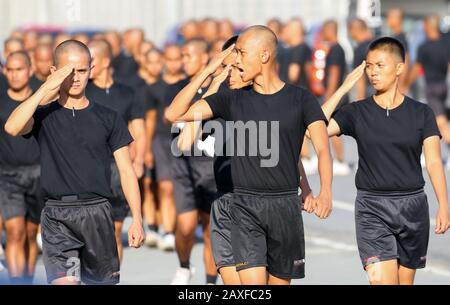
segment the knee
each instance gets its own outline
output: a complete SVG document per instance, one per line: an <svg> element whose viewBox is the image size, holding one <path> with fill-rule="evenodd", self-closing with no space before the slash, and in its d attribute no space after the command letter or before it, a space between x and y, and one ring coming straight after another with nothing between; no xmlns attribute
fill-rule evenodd
<svg viewBox="0 0 450 305"><path fill-rule="evenodd" d="M178 236L183 239L189 239L194 237L195 235L195 227L193 227L190 225L183 225L178 223L176 231Z"/></svg>
<svg viewBox="0 0 450 305"><path fill-rule="evenodd" d="M20 244L24 243L26 239L25 229L20 227L11 227L7 232L7 243Z"/></svg>
<svg viewBox="0 0 450 305"><path fill-rule="evenodd" d="M162 181L164 182L160 182L159 187L159 193L161 197L165 197L172 196L173 194L173 185L171 182L167 181Z"/></svg>

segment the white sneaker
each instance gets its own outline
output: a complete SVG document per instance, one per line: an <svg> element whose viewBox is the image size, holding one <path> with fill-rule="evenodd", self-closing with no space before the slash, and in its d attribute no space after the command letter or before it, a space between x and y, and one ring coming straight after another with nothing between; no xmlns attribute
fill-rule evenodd
<svg viewBox="0 0 450 305"><path fill-rule="evenodd" d="M317 156L314 156L309 159L305 158L302 158L301 161L303 165L305 172L306 175L313 175L317 173L318 171L318 161Z"/></svg>
<svg viewBox="0 0 450 305"><path fill-rule="evenodd" d="M0 262L0 272L4 271L5 270L6 270L5 266L1 263L3 262Z"/></svg>
<svg viewBox="0 0 450 305"><path fill-rule="evenodd" d="M151 247L156 247L160 238L160 235L156 232L152 231L148 231L146 234L145 243L146 246Z"/></svg>
<svg viewBox="0 0 450 305"><path fill-rule="evenodd" d="M42 253L43 246L42 241L42 237L41 233L37 233L36 237L36 241L40 252Z"/></svg>
<svg viewBox="0 0 450 305"><path fill-rule="evenodd" d="M158 240L158 248L164 251L174 251L175 249L175 238L174 234L165 234L165 235L160 237Z"/></svg>
<svg viewBox="0 0 450 305"><path fill-rule="evenodd" d="M350 166L346 163L344 162L340 162L336 160L334 160L333 163L333 175L338 176L346 176L350 174L351 170Z"/></svg>
<svg viewBox="0 0 450 305"><path fill-rule="evenodd" d="M192 266L191 265L189 269L179 267L176 272L174 277L172 280L171 285L187 285L190 283L189 282L195 273L195 268Z"/></svg>
<svg viewBox="0 0 450 305"><path fill-rule="evenodd" d="M3 256L4 252L4 250L2 245L0 242L0 257Z"/></svg>

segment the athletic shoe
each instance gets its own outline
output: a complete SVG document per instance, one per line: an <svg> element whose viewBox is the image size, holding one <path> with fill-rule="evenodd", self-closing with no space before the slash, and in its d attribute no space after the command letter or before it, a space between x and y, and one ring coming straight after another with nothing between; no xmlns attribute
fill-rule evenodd
<svg viewBox="0 0 450 305"><path fill-rule="evenodd" d="M187 285L190 283L189 282L195 273L195 268L192 266L189 267L191 268L183 268L179 267L176 272L174 277L172 280L171 285Z"/></svg>
<svg viewBox="0 0 450 305"><path fill-rule="evenodd" d="M156 247L160 238L160 236L157 232L153 231L149 231L146 233L145 244L146 246L151 247Z"/></svg>
<svg viewBox="0 0 450 305"><path fill-rule="evenodd" d="M2 245L0 242L0 257L3 256L4 252L4 250Z"/></svg>
<svg viewBox="0 0 450 305"><path fill-rule="evenodd" d="M301 161L303 165L305 172L306 175L312 175L317 174L318 170L318 161L317 156L314 156L310 158L302 158Z"/></svg>
<svg viewBox="0 0 450 305"><path fill-rule="evenodd" d="M1 261L0 262L0 272L4 271L5 270L6 270L5 266L3 265Z"/></svg>
<svg viewBox="0 0 450 305"><path fill-rule="evenodd" d="M333 163L333 175L338 176L346 176L350 174L351 170L348 164L344 162L340 162L336 160L334 160Z"/></svg>
<svg viewBox="0 0 450 305"><path fill-rule="evenodd" d="M164 251L174 251L175 249L175 238L174 234L170 233L168 234L166 234L158 239L158 248Z"/></svg>

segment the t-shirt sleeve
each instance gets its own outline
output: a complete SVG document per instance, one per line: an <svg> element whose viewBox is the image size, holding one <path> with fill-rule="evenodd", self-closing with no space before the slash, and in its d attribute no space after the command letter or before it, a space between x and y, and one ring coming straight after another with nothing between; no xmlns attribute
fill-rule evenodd
<svg viewBox="0 0 450 305"><path fill-rule="evenodd" d="M425 110L424 111L424 119L423 126L422 141L423 141L427 138L433 136L438 136L442 138L441 134L437 125L436 119L434 114L432 110L429 106L425 105L424 106Z"/></svg>
<svg viewBox="0 0 450 305"><path fill-rule="evenodd" d="M130 120L141 119L145 118L145 112L144 105L146 104L148 97L148 92L147 87L143 86L138 88L135 92L133 101L130 113Z"/></svg>
<svg viewBox="0 0 450 305"><path fill-rule="evenodd" d="M231 118L230 107L232 101L233 95L233 94L232 90L223 90L205 98L206 101L209 105L213 113L213 117L219 117L224 119L225 120L232 120Z"/></svg>
<svg viewBox="0 0 450 305"><path fill-rule="evenodd" d="M154 94L149 90L146 91L148 91L147 96L145 103L145 112L156 109L157 107L158 101Z"/></svg>
<svg viewBox="0 0 450 305"><path fill-rule="evenodd" d="M113 153L119 149L130 144L133 140L133 139L128 129L126 124L122 118L114 112L112 123L111 130L110 134L108 138L108 144L110 148Z"/></svg>
<svg viewBox="0 0 450 305"><path fill-rule="evenodd" d="M355 114L356 108L353 102L352 104L347 104L342 107L332 115L332 117L336 122L338 125L340 129L340 135L344 134L345 135L351 136L355 137L355 130L356 112Z"/></svg>
<svg viewBox="0 0 450 305"><path fill-rule="evenodd" d="M303 115L303 119L304 127L307 128L311 124L317 121L323 120L327 124L329 124L320 106L319 102L315 96L311 92L307 90L303 90L302 97L301 96Z"/></svg>

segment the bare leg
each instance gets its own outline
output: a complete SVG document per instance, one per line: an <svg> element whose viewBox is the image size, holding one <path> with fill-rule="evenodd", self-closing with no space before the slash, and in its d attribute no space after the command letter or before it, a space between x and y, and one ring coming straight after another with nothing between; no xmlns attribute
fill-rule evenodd
<svg viewBox="0 0 450 305"><path fill-rule="evenodd" d="M399 283L398 264L397 260L388 260L390 261L385 261L377 263L372 264L367 266L366 269L370 284L373 285L398 285Z"/></svg>
<svg viewBox="0 0 450 305"><path fill-rule="evenodd" d="M27 253L26 251L27 267L27 275L31 281L33 278L34 274L39 251L36 239L37 234L39 225L29 221L27 221L26 224L27 237L26 241L26 247Z"/></svg>
<svg viewBox="0 0 450 305"><path fill-rule="evenodd" d="M226 285L241 285L241 283L239 275L237 271L236 272L236 267L232 266L233 267L224 267L220 268L219 272L223 282Z"/></svg>
<svg viewBox="0 0 450 305"><path fill-rule="evenodd" d="M269 278L268 283L270 285L290 285L291 280L282 279L269 274Z"/></svg>
<svg viewBox="0 0 450 305"><path fill-rule="evenodd" d="M7 264L10 278L22 278L25 274L26 263L25 252L26 230L25 225L25 221L24 217L16 217L6 221L5 223L7 239L6 250L5 248L6 260Z"/></svg>
<svg viewBox="0 0 450 305"><path fill-rule="evenodd" d="M173 190L173 185L171 181L161 181L158 186L158 194L160 202L160 206L163 226L165 232L174 232L175 227L176 215L175 203L174 199Z"/></svg>
<svg viewBox="0 0 450 305"><path fill-rule="evenodd" d="M123 222L124 221L116 221L114 222L115 228L115 238L116 240L118 253L120 262L122 262L123 256L122 234Z"/></svg>
<svg viewBox="0 0 450 305"><path fill-rule="evenodd" d="M403 266L399 266L398 272L399 276L399 284L402 285L413 285L416 272L416 270L414 269L410 269Z"/></svg>
<svg viewBox="0 0 450 305"><path fill-rule="evenodd" d="M178 215L177 218L177 222L175 238L176 250L178 257L180 262L189 262L191 253L195 240L195 230L197 226L198 222L198 210L194 210Z"/></svg>
<svg viewBox="0 0 450 305"><path fill-rule="evenodd" d="M242 284L245 285L267 285L268 283L266 269L265 265L264 267L256 267L242 270L238 272Z"/></svg>
<svg viewBox="0 0 450 305"><path fill-rule="evenodd" d="M204 251L204 261L206 274L212 276L217 276L217 272L213 256L211 244L210 233L210 217L209 213L201 212L200 211L200 216L202 224L203 231Z"/></svg>

